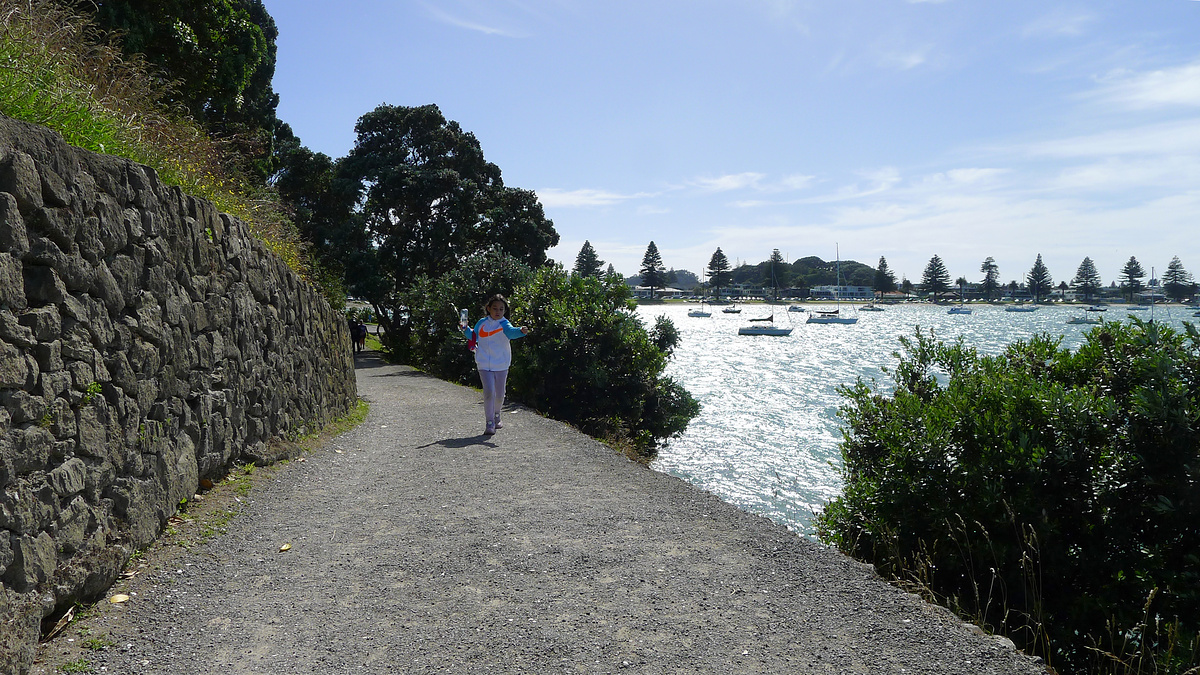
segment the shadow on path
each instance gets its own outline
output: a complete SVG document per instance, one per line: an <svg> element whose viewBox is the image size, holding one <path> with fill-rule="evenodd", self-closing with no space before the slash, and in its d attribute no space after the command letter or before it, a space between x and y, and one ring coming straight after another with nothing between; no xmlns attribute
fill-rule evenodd
<svg viewBox="0 0 1200 675"><path fill-rule="evenodd" d="M496 448L499 446L490 440L490 437L481 434L476 436L457 438L449 438L436 441L424 445L416 446L416 449L423 449L435 446L439 446L451 449L460 449L475 446L482 446L492 448Z"/></svg>

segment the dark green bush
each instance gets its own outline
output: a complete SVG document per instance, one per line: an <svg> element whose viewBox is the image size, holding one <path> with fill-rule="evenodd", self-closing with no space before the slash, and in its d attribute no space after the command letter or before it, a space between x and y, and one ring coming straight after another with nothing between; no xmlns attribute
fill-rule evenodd
<svg viewBox="0 0 1200 675"><path fill-rule="evenodd" d="M462 383L478 385L473 358L458 327L458 308L469 308L473 324L483 313L482 304L495 292L510 298L510 320L517 326L529 326L533 333L513 344L513 364L509 378L509 397L594 436L626 447L642 457L652 456L659 442L683 431L698 411L698 403L678 384L662 374L679 334L671 322L661 316L649 332L635 313L626 285L617 276L604 280L570 274L557 266L543 266L533 271L505 253L491 251L470 258L457 269L436 279L422 279L402 298L408 316L386 339L396 357L438 376Z"/></svg>
<svg viewBox="0 0 1200 675"><path fill-rule="evenodd" d="M922 589L990 629L1007 634L1024 649L1042 656L1061 673L1183 673L1197 665L1200 612L1200 335L1188 324L1183 334L1157 324L1137 321L1100 325L1073 354L1046 335L1012 345L999 357L981 357L960 342L948 346L920 332L903 342L890 396L876 383L861 382L844 389L844 491L817 519L821 539L876 565L880 571Z"/></svg>

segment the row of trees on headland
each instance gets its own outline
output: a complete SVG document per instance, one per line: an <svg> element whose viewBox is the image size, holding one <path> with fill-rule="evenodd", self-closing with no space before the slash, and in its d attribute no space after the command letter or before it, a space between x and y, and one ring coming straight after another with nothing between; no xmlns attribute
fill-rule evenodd
<svg viewBox="0 0 1200 675"><path fill-rule="evenodd" d="M774 290L777 298L781 288L790 296L805 296L808 288L819 285L871 286L879 294L900 291L910 295L920 292L936 302L956 289L960 298L974 297L991 300L1022 291L1035 302L1047 299L1057 290L1061 295L1069 290L1085 302L1114 291L1130 300L1147 288L1158 288L1167 297L1179 301L1192 297L1198 285L1177 256L1169 262L1161 279L1150 279L1147 286L1145 267L1132 255L1122 268L1119 279L1106 288L1091 257L1084 257L1071 281L1062 280L1056 285L1040 253L1020 284L1015 280L1002 284L998 264L989 256L981 264L982 279L972 282L962 275L953 281L945 264L937 254L931 257L924 270L919 286L906 278L897 279L882 255L875 268L851 260L840 263L840 277L835 263L810 255L789 264L775 248L768 259L755 265L744 264L734 268L718 246L704 272L708 282L694 289L719 296L722 289L734 284L757 283ZM652 290L666 288L674 271L667 272L656 244L651 240L644 255L639 273L639 284ZM574 271L585 276L600 276L603 263L589 242L585 242L576 259ZM615 273L609 264L607 274Z"/></svg>
<svg viewBox="0 0 1200 675"><path fill-rule="evenodd" d="M1151 278L1150 283L1153 287L1161 286L1167 297L1180 301L1193 295L1196 289L1194 279L1177 256L1172 258L1161 280ZM1085 257L1070 282L1060 281L1057 288L1061 291L1072 289L1087 302L1100 294L1103 288L1102 280L1091 257ZM1033 265L1025 277L1024 287L1033 300L1040 301L1050 296L1055 287L1052 276L1039 253ZM951 290L950 275L940 257L934 255L925 267L921 284L924 291L935 299ZM1130 299L1147 287L1141 282L1146 276L1145 268L1132 255L1122 268L1118 285L1114 281L1111 287L1120 289L1121 294ZM1006 287L1000 283L998 266L992 257L987 257L979 268L985 277L976 286L982 298L992 300ZM887 270L886 260L881 257L875 280L875 289L884 292L896 290L895 278ZM953 285L959 288L959 296L965 296L965 287L970 284L965 277L959 277ZM1006 285L1009 291L1016 291L1019 286L1015 280Z"/></svg>

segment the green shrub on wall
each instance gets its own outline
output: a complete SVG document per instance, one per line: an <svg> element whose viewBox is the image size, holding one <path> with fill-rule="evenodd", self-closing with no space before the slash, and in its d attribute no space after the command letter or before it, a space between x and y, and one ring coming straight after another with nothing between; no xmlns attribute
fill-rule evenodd
<svg viewBox="0 0 1200 675"><path fill-rule="evenodd" d="M1093 330L1077 353L1060 348L1058 340L1044 335L1013 345L998 357L981 357L961 342L946 345L920 332L904 341L890 396L876 383L860 382L844 389L844 494L830 503L817 521L821 539L932 595L989 628L1004 633L1063 673L1182 673L1197 665L1200 607L1200 335L1189 324L1183 334L1155 323L1107 323Z"/></svg>

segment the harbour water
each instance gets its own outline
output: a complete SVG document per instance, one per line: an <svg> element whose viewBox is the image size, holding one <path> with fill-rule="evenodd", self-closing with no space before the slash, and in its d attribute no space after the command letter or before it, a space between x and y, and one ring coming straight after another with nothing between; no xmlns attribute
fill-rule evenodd
<svg viewBox="0 0 1200 675"><path fill-rule="evenodd" d="M667 371L701 403L701 412L684 433L663 446L651 468L682 478L747 511L768 517L806 536L813 536L812 516L841 491L838 408L843 401L836 389L861 377L891 383L881 368L895 366L900 336L913 335L915 326L932 331L938 338L949 342L961 336L981 354L998 354L1008 344L1043 332L1063 336L1063 346L1074 349L1092 325L1067 324L1068 319L1085 314L1080 307L1044 307L1032 313L1007 312L997 306L974 306L972 315L950 315L945 306L914 304L887 306L885 312L857 312L843 305L842 313L858 314L857 324L805 324L806 313L788 312L785 305L742 304L742 314L724 314L721 306L710 307L711 318L688 317L687 312L698 304L643 305L638 311L649 327L660 314L671 318L682 337ZM773 313L776 325L794 325L790 337L738 336L737 329L752 319ZM1192 308L1155 307L1153 319L1179 327L1185 321L1200 323ZM1152 313L1115 305L1104 314L1105 320L1119 320L1131 315L1148 320ZM820 305L805 305L811 311Z"/></svg>

